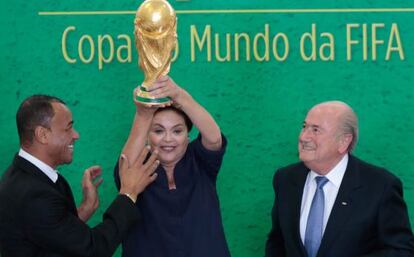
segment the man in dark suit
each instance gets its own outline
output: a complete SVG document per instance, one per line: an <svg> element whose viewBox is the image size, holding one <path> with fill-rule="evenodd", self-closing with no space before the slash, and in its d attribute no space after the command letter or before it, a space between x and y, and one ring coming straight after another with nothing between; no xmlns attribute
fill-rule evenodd
<svg viewBox="0 0 414 257"><path fill-rule="evenodd" d="M120 194L114 200L103 216L103 222L91 229L84 223L94 212L99 204L97 189L102 180L98 178L101 172L97 165L85 170L82 182L83 200L79 208L76 208L71 190L65 179L55 170L57 166L70 163L73 157L74 143L80 136L73 127L72 114L63 101L57 98L44 95L36 95L26 99L20 106L16 116L19 137L21 147L13 162L3 176L0 182L0 252L2 257L61 256L94 256L98 257L111 256L129 229L139 220L134 203L139 193L157 177L154 171L157 165L156 154L152 155L146 163L142 164L149 151L143 151L138 159L130 162L123 155L119 163L122 170Z"/></svg>
<svg viewBox="0 0 414 257"><path fill-rule="evenodd" d="M274 176L275 201L272 211L272 227L267 240L265 253L266 257L363 257L414 257L414 239L409 221L406 205L403 199L402 185L399 179L384 169L368 164L349 154L357 142L358 132L357 117L351 108L343 102L333 101L319 104L313 107L308 113L299 137L299 155L301 162L279 169Z"/></svg>

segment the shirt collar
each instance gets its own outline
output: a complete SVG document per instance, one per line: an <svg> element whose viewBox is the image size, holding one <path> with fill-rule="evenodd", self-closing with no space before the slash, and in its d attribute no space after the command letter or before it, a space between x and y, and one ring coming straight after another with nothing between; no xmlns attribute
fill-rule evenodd
<svg viewBox="0 0 414 257"><path fill-rule="evenodd" d="M40 160L24 150L20 148L18 155L23 158L25 159L34 165L38 168L46 175L47 175L55 184L58 178L58 172L45 163Z"/></svg>
<svg viewBox="0 0 414 257"><path fill-rule="evenodd" d="M324 176L334 185L335 185L338 189L341 183L347 166L349 157L348 158L348 154L345 154L341 160L338 164ZM312 180L317 176L321 176L315 172L311 170L310 177L310 181L314 181Z"/></svg>

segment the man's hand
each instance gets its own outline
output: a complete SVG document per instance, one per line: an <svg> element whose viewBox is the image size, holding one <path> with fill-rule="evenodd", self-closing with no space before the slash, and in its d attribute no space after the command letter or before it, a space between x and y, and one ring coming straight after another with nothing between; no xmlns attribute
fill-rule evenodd
<svg viewBox="0 0 414 257"><path fill-rule="evenodd" d="M102 183L103 179L99 177L101 174L101 168L98 166L93 166L85 170L82 181L82 187L83 197L82 202L78 209L78 217L85 222L89 219L99 206L99 199L97 189L100 185Z"/></svg>
<svg viewBox="0 0 414 257"><path fill-rule="evenodd" d="M157 178L157 174L155 171L159 164L159 161L155 158L157 158L157 151L155 150L151 155L149 159L143 164L146 157L149 152L148 148L144 148L136 160L128 160L126 155L122 154L119 161L119 167L120 183L121 185L120 190L120 194L124 194L131 198L131 200L135 202L139 194L151 183Z"/></svg>

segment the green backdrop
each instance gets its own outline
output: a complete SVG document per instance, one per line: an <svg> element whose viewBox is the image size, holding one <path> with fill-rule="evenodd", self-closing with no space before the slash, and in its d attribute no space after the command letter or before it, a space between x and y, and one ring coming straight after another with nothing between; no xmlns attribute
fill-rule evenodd
<svg viewBox="0 0 414 257"><path fill-rule="evenodd" d="M270 212L273 200L272 177L276 168L297 161L297 138L307 109L321 101L337 99L347 102L354 108L360 118L360 139L355 153L362 159L387 168L402 179L411 220L414 221L414 180L411 174L414 169L413 73L414 57L414 10L408 1L397 0L355 1L277 1L255 0L221 1L184 0L171 2L178 14L179 51L170 73L171 77L194 96L216 119L229 142L228 148L218 182L218 189L226 234L232 255L238 257L263 256L265 239L270 227ZM1 2L1 43L0 100L2 107L0 114L0 174L6 169L19 147L14 117L19 103L30 94L44 93L58 96L65 100L73 112L76 128L80 133L80 139L76 144L73 164L59 168L69 180L78 202L80 201L80 182L84 168L97 164L103 166L104 182L100 189L101 205L89 225L96 224L116 193L112 175L112 169L128 134L134 111L130 93L144 78L137 66L137 59L132 30L135 10L141 1L52 1L16 0Z"/></svg>

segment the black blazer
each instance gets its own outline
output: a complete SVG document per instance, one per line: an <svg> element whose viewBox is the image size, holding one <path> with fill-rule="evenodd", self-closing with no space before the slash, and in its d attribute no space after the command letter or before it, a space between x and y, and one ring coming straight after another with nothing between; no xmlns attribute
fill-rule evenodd
<svg viewBox="0 0 414 257"><path fill-rule="evenodd" d="M72 193L70 189L65 195L41 170L17 154L12 164L4 174L0 183L0 252L2 257L61 256L94 256L98 257L111 256L120 242L127 233L128 228L132 226L139 218L135 206L127 196L118 196L104 214L103 222L91 229L82 221L78 217Z"/></svg>
<svg viewBox="0 0 414 257"><path fill-rule="evenodd" d="M402 185L399 179L387 171L364 162L351 155L335 202L328 221L317 257L350 257L365 256L380 257L384 256L395 257L414 257L414 239L410 225L406 206L402 194ZM275 200L272 212L272 228L268 236L266 247L266 257L306 257L306 252L301 240L299 229L301 203L304 186L309 169L301 162L281 169L276 172L273 183L275 194Z"/></svg>

